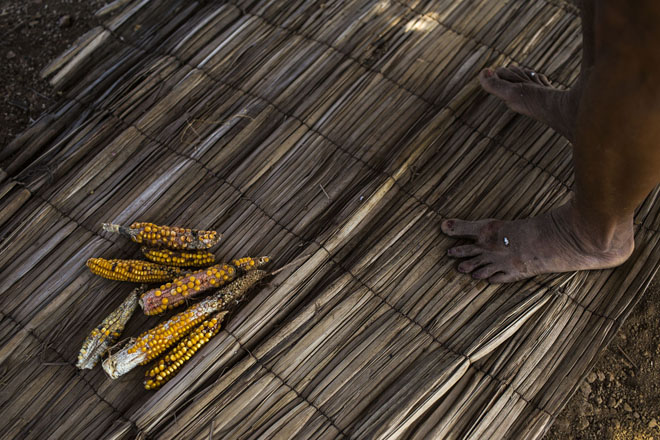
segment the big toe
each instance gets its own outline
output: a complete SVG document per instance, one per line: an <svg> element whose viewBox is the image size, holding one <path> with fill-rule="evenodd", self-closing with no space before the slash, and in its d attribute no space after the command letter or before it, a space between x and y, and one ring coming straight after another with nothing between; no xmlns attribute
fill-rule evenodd
<svg viewBox="0 0 660 440"><path fill-rule="evenodd" d="M442 222L441 227L442 232L449 236L456 237L475 239L475 240L479 238L479 232L481 228L481 222L466 221L458 219L450 219Z"/></svg>
<svg viewBox="0 0 660 440"><path fill-rule="evenodd" d="M503 100L508 101L515 97L515 90L521 86L520 82L506 79L501 77L498 73L488 70L480 72L479 80L482 87L485 91Z"/></svg>

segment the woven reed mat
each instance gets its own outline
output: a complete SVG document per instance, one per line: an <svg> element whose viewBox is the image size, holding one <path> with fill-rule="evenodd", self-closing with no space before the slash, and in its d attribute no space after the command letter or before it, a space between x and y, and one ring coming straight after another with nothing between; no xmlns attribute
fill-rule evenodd
<svg viewBox="0 0 660 440"><path fill-rule="evenodd" d="M517 63L546 73L559 88L574 83L580 67L580 22L576 9L561 1L493 0L285 0L218 2L120 0L100 11L102 22L43 71L63 94L62 103L2 150L0 285L0 430L3 438L152 438L156 439L258 438L540 438L646 288L658 266L659 209L657 189L636 213L636 253L619 269L541 277L509 285L488 285L457 273L445 250L455 242L439 233L440 220L449 216L515 218L538 214L569 199L573 182L570 145L552 130L512 112L480 90L475 77L482 68ZM101 222L128 223L138 220L218 230L225 236L216 252L219 259L270 254L274 269L292 263L244 302L222 330L171 382L155 393L142 390L143 368L112 382L100 368L82 372L73 367L83 337L132 289L128 285L95 278L83 264L89 257L136 258L137 246L101 231ZM159 321L137 313L124 334L129 337Z"/></svg>

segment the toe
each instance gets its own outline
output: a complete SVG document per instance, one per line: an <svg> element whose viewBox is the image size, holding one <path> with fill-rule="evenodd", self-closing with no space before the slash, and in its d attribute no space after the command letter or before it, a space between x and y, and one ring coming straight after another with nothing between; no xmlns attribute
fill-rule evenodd
<svg viewBox="0 0 660 440"><path fill-rule="evenodd" d="M461 262L458 266L458 271L464 273L471 273L476 269L489 263L485 259L480 256L473 258L466 261Z"/></svg>
<svg viewBox="0 0 660 440"><path fill-rule="evenodd" d="M550 84L545 75L541 74L530 69L525 69L525 74L529 80L530 80L534 83L543 87L550 86Z"/></svg>
<svg viewBox="0 0 660 440"><path fill-rule="evenodd" d="M475 279L484 279L489 278L495 274L497 271L498 273L498 268L493 264L489 264L476 270L472 273L472 277Z"/></svg>
<svg viewBox="0 0 660 440"><path fill-rule="evenodd" d="M514 274L507 272L500 272L493 275L488 278L489 283L496 284L511 283L522 279L522 277L517 276Z"/></svg>
<svg viewBox="0 0 660 440"><path fill-rule="evenodd" d="M523 71L516 68L516 66L512 66L507 68L499 68L494 71L497 77L503 80L511 82L519 82L528 80L527 76L525 75Z"/></svg>
<svg viewBox="0 0 660 440"><path fill-rule="evenodd" d="M526 73L524 69L518 66L510 66L506 69L510 72L509 75L516 75L514 76L518 79L515 80L519 82L524 82L529 80L530 79L528 75Z"/></svg>
<svg viewBox="0 0 660 440"><path fill-rule="evenodd" d="M449 236L463 238L478 239L481 226L479 222L473 222L456 219L451 219L441 222L441 228L442 232Z"/></svg>
<svg viewBox="0 0 660 440"><path fill-rule="evenodd" d="M462 258L471 257L479 255L483 252L483 249L477 246L473 245L464 245L462 246L457 246L449 249L447 254L451 257L456 258Z"/></svg>
<svg viewBox="0 0 660 440"><path fill-rule="evenodd" d="M552 87L552 85L551 83L546 76L542 74L538 74L539 79L543 84L544 85L548 87Z"/></svg>
<svg viewBox="0 0 660 440"><path fill-rule="evenodd" d="M482 72L479 77L480 84L485 91L508 103L519 101L521 94L525 87L536 87L528 81L523 81L519 79L513 80L508 80L499 76L499 74L493 74L489 76Z"/></svg>
<svg viewBox="0 0 660 440"><path fill-rule="evenodd" d="M485 91L496 96L501 99L505 99L509 96L510 90L513 84L506 80L501 78L497 75L490 71L482 71L479 76L479 80L482 87Z"/></svg>

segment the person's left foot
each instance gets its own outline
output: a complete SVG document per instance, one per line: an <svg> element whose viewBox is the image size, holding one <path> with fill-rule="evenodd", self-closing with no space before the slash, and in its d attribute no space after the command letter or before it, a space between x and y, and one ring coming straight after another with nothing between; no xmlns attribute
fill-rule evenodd
<svg viewBox="0 0 660 440"><path fill-rule="evenodd" d="M570 142L574 142L574 130L578 105L577 98L580 92L580 81L570 90L560 90L553 87L544 75L533 71L515 66L504 68L500 67L495 70L483 70L479 76L479 80L484 90L505 102L510 109L516 112L533 118L548 125L567 138Z"/></svg>
<svg viewBox="0 0 660 440"><path fill-rule="evenodd" d="M625 262L632 252L634 247L632 220L614 228L612 236L606 243L595 240L591 229L583 226L580 218L570 203L541 216L515 221L483 220L477 221L466 221L455 219L442 221L441 228L446 235L474 240L474 243L453 247L448 250L448 256L455 258L466 258L458 266L459 272L470 273L474 279L487 279L492 283L507 283L546 273L554 273L615 267Z"/></svg>

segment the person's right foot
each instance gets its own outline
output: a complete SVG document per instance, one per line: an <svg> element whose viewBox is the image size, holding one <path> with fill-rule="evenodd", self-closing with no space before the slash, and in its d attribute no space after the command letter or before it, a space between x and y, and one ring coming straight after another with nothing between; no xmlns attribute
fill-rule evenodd
<svg viewBox="0 0 660 440"><path fill-rule="evenodd" d="M572 143L574 139L574 128L578 104L575 91L569 91L559 90L553 87L545 76L527 69L513 66L506 68L499 68L494 71L489 69L481 72L479 76L479 80L484 90L504 101L510 109L516 112L533 118L544 123L554 129L565 137Z"/></svg>
<svg viewBox="0 0 660 440"><path fill-rule="evenodd" d="M471 273L474 279L487 279L492 283L507 283L531 277L540 274L609 268L617 266L626 261L634 250L634 235L632 218L619 224L613 229L612 238L606 244L602 241L594 240L594 230L585 227L579 213L571 202L540 216L512 221L489 220L467 221L456 219L445 220L441 224L442 230L447 236L470 239L472 243L453 247L448 250L449 257L466 259L458 265L458 270L463 273Z"/></svg>

